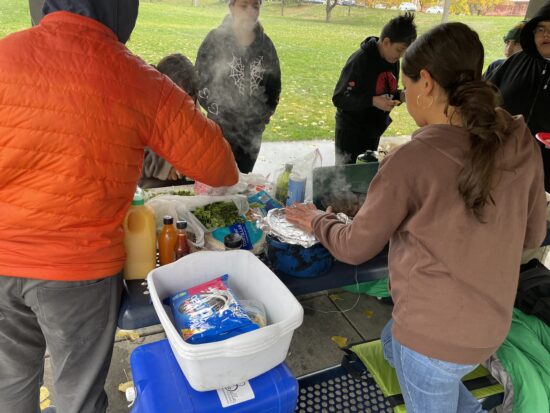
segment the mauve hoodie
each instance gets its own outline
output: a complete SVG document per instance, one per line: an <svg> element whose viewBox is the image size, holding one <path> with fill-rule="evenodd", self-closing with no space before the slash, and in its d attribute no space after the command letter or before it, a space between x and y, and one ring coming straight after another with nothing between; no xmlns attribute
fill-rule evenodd
<svg viewBox="0 0 550 413"><path fill-rule="evenodd" d="M475 364L486 360L500 345L508 333L517 286L522 249L539 247L546 235L546 203L540 150L521 117L512 117L506 113L509 124L510 138L497 155L497 172L491 193L494 203L485 207L485 223L480 223L466 207L458 190L457 179L470 146L469 135L465 129L448 125L430 125L417 130L410 141L385 158L369 189L366 201L351 224L346 225L337 220L334 214L321 214L313 220L315 234L337 259L352 264L362 263L373 257L389 242L389 276L393 301L393 335L402 344L424 355L446 361L464 364Z"/></svg>

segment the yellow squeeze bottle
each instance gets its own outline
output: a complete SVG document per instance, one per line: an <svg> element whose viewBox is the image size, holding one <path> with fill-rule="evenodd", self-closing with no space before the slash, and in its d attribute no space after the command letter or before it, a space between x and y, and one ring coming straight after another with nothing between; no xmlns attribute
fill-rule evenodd
<svg viewBox="0 0 550 413"><path fill-rule="evenodd" d="M132 202L123 222L124 234L124 244L126 252L126 259L124 265L124 279L128 280L139 279L145 279L147 275L156 265L156 224L154 211L149 205L145 205L142 190L138 187L136 191Z"/></svg>

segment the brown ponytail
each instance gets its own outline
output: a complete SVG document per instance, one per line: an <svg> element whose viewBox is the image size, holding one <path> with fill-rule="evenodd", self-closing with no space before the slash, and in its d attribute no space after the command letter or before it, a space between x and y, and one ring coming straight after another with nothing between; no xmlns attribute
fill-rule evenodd
<svg viewBox="0 0 550 413"><path fill-rule="evenodd" d="M421 69L427 70L435 80L447 93L448 102L445 111L445 115L450 105L461 118L462 125L470 134L471 147L463 168L458 177L458 189L466 205L480 222L483 222L483 211L486 204L492 201L490 193L495 173L496 158L500 148L508 137L506 131L507 127L503 113L498 110L500 96L497 89L491 84L481 80L484 52L483 47L476 32L464 24L455 22L438 25L426 33L410 46L403 59L402 70L405 75L415 81L419 80Z"/></svg>
<svg viewBox="0 0 550 413"><path fill-rule="evenodd" d="M484 81L479 80L464 83L452 90L449 96L449 105L456 107L462 119L462 126L469 131L471 144L468 158L458 178L458 188L467 207L471 209L478 220L483 222L483 208L489 201L493 202L490 196L498 150L504 143L508 137L506 133L506 123L502 112L495 109L500 104L498 92L494 86Z"/></svg>

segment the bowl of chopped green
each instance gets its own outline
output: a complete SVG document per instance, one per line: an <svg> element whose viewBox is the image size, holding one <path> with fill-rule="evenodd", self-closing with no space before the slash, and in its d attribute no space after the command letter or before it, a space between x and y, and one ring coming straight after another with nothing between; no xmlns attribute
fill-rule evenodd
<svg viewBox="0 0 550 413"><path fill-rule="evenodd" d="M245 218L240 215L238 208L234 202L230 201L221 201L209 204L202 207L195 208L192 212L193 214L200 222L204 227L206 231L212 231L217 228L230 226L238 223L245 224Z"/></svg>

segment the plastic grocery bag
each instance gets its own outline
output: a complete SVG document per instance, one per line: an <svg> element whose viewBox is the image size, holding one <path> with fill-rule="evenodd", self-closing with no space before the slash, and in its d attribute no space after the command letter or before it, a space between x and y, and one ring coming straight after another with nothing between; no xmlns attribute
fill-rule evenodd
<svg viewBox="0 0 550 413"><path fill-rule="evenodd" d="M193 188L196 195L211 195L218 196L238 194L245 194L254 193L260 190L270 187L267 178L260 174L247 173L247 174L239 173L239 179L238 183L232 186L224 187L212 187L200 182L196 181Z"/></svg>
<svg viewBox="0 0 550 413"><path fill-rule="evenodd" d="M313 196L312 186L313 174L313 169L322 166L322 156L319 149L315 149L304 156L288 162L293 165L292 172L306 178L305 196L304 201L311 201ZM271 174L270 179L273 188L270 193L274 198L275 194L275 184L280 174L284 173L284 167L282 167L277 169Z"/></svg>

